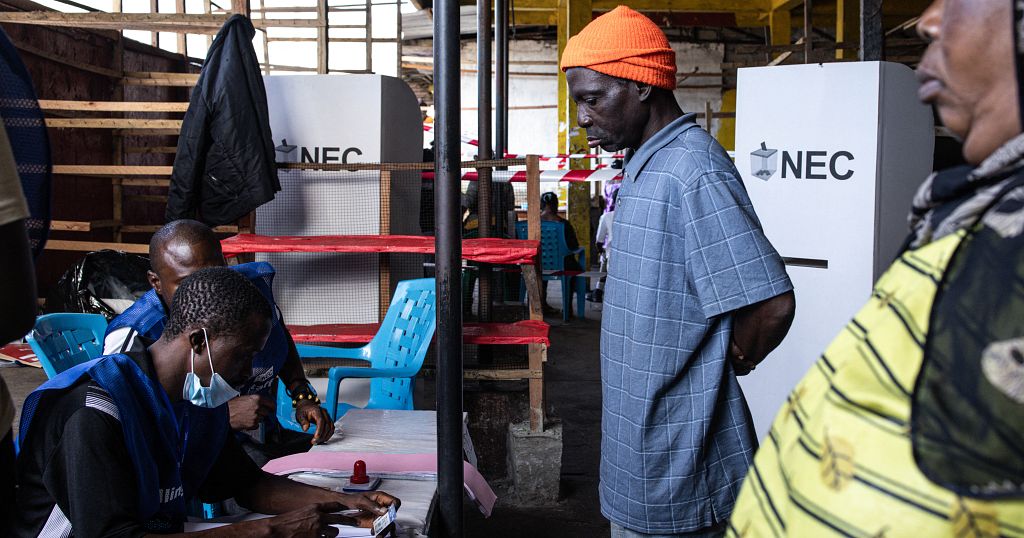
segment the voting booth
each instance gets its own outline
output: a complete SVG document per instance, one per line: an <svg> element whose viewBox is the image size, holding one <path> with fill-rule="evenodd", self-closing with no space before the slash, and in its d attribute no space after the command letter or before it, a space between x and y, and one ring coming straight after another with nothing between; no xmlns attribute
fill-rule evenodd
<svg viewBox="0 0 1024 538"><path fill-rule="evenodd" d="M791 391L853 315L868 299L874 282L895 258L908 232L907 217L913 195L932 169L934 133L932 110L917 100L917 83L910 67L884 62L847 62L740 69L738 79L735 162L766 234L785 260L796 292L796 318L783 344L741 382L760 438L764 439L774 418Z"/></svg>
<svg viewBox="0 0 1024 538"><path fill-rule="evenodd" d="M271 126L278 163L373 163L418 162L422 160L422 122L417 100L409 86L397 78L375 75L265 76ZM279 170L282 189L273 201L257 209L256 232L265 235L419 235L420 173L416 171L385 171L377 170L346 171ZM270 262L277 270L274 285L276 298L289 324L343 323L374 323L385 308L398 281L422 276L422 256L409 254L384 260L379 254L290 253L286 254L257 254L257 259Z"/></svg>

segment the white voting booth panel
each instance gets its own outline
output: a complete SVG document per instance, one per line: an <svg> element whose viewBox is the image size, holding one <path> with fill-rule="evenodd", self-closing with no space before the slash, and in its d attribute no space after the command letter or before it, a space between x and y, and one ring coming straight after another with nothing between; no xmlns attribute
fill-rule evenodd
<svg viewBox="0 0 1024 538"><path fill-rule="evenodd" d="M422 127L419 105L411 89L400 79L376 75L356 75L276 76L264 77L267 90L271 128L279 162L417 162L422 160ZM268 235L375 235L383 233L380 223L381 192L380 171L334 172L280 170L282 188L275 200L257 209L256 232ZM285 253L256 256L276 266L275 295L288 323L376 323L380 297L378 254ZM393 172L388 200L390 205L390 234L419 234L420 181L418 172ZM390 266L391 295L398 280L422 276L421 258L403 254Z"/></svg>
<svg viewBox="0 0 1024 538"><path fill-rule="evenodd" d="M764 437L790 392L855 313L868 299L874 282L894 258L908 231L906 218L914 192L932 169L934 130L931 110L917 101L917 84L912 71L904 65L880 62L855 62L740 69L738 73L736 164L768 238L787 261L787 269L796 289L796 317L786 340L754 372L740 380L760 437Z"/></svg>

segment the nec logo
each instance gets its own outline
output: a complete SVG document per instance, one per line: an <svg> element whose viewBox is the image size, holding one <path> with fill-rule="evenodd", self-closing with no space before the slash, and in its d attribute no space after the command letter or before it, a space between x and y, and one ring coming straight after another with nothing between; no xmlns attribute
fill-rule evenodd
<svg viewBox="0 0 1024 538"><path fill-rule="evenodd" d="M830 154L826 151L781 151L781 179L799 179L824 180L830 177L839 180L847 180L853 177L854 172L849 163L854 160L854 155L847 151L840 151ZM779 171L779 151L767 147L765 142L761 142L761 147L751 153L751 174L767 182Z"/></svg>

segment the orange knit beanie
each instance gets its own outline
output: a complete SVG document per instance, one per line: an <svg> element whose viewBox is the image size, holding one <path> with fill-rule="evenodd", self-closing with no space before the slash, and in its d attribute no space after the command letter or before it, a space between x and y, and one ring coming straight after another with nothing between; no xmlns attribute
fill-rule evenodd
<svg viewBox="0 0 1024 538"><path fill-rule="evenodd" d="M585 67L610 76L636 81L671 90L676 88L676 71L675 54L664 34L652 20L627 6L621 6L595 19L576 35L570 38L564 50L561 60L561 67L563 71L573 67Z"/></svg>

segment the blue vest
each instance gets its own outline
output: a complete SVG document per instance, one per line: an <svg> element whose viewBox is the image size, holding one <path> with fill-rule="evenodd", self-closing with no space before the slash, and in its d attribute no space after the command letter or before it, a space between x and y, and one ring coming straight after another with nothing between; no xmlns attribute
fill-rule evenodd
<svg viewBox="0 0 1024 538"><path fill-rule="evenodd" d="M148 375L128 356L119 354L106 356L75 366L49 380L30 394L26 400L21 418L18 444L23 447L27 436L32 435L32 420L42 400L68 390L88 377L110 394L117 407L127 449L131 458L138 486L140 520L158 526L149 530L164 532L180 531L186 512L186 500L196 495L223 446L228 432L227 405L212 409L200 408L187 403L172 406L162 386Z"/></svg>
<svg viewBox="0 0 1024 538"><path fill-rule="evenodd" d="M276 272L268 262L254 262L229 267L250 280L260 291L270 304L274 311L271 332L264 348L254 357L252 377L240 391L244 394L268 394L287 358L289 349L287 337L279 311L273 296L272 283ZM128 327L135 330L147 339L156 340L162 335L167 316L163 305L155 290L150 290L108 325L106 335L117 329Z"/></svg>

